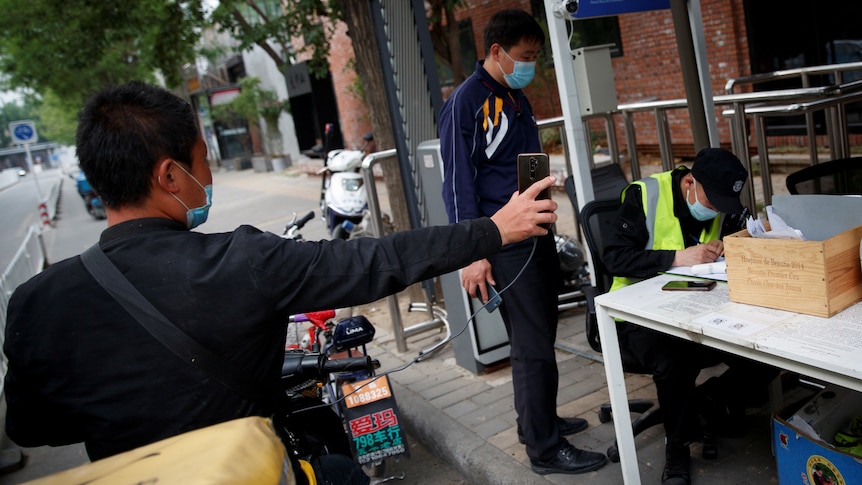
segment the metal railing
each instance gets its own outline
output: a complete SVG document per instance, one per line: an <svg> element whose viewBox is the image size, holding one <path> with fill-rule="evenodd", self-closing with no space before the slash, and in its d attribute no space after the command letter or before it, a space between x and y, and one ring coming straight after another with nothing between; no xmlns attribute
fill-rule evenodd
<svg viewBox="0 0 862 485"><path fill-rule="evenodd" d="M757 149L759 158L764 204L769 206L773 193L766 131L766 119L771 117L786 116L796 116L803 114L808 118L815 112L822 111L826 112L826 129L830 152L830 159L838 159L850 157L850 150L845 107L849 103L862 101L862 88L855 91L826 99L788 105L759 107L749 109L748 114L753 116L757 139ZM818 164L817 144L815 135L809 137L809 146L811 154L811 164Z"/></svg>
<svg viewBox="0 0 862 485"><path fill-rule="evenodd" d="M429 317L427 321L421 322L405 328L401 316L397 293L387 297L392 325L394 341L399 352L407 352L407 339L416 335L441 328L445 329L445 337L436 345L421 352L424 357L440 348L443 344L447 343L450 333L446 312L432 302L416 303L410 303L408 312L419 311L426 311ZM364 182L368 195L369 212L372 223L372 232L375 238L385 235L382 216L373 170L375 165L385 159L395 157L397 153L396 148L368 154L362 162L361 167Z"/></svg>
<svg viewBox="0 0 862 485"><path fill-rule="evenodd" d="M850 71L862 71L862 62L823 65L782 70L733 78L728 80L725 85L725 93L732 94L737 86L742 85L754 85L778 80L795 79L799 79L801 83L801 87L811 87L811 76L829 75L833 77L829 84L841 84L843 81L843 73Z"/></svg>
<svg viewBox="0 0 862 485"><path fill-rule="evenodd" d="M29 230L13 259L0 278L0 350L5 342L7 310L12 295L17 287L42 271L47 264L47 256L42 239L42 234L38 226L32 226ZM5 355L0 351L0 392L2 392L7 368L7 360Z"/></svg>
<svg viewBox="0 0 862 485"><path fill-rule="evenodd" d="M609 152L611 159L618 164L620 160L620 155L616 133L614 116L615 112L606 112L582 117L583 121L588 121L592 119L600 119L604 120ZM537 124L539 131L558 128L566 162L566 176L572 175L569 170L571 166L569 155L570 152L564 132L564 119L562 116L541 120L537 120ZM590 169L594 169L596 165L593 150L588 148L587 152ZM584 123L584 131L585 139L589 141L592 146L592 135L588 123Z"/></svg>

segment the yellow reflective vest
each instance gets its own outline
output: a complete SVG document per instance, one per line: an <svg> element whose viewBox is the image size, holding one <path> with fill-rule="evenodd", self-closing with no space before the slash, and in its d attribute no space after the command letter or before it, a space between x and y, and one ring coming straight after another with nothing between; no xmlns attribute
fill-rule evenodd
<svg viewBox="0 0 862 485"><path fill-rule="evenodd" d="M673 171L667 171L650 176L632 183L641 186L642 204L646 218L646 224L649 234L649 238L644 249L651 250L681 250L686 248L682 230L678 219L674 214L673 193ZM722 215L715 217L708 230L703 230L699 239L700 243L705 243L720 238ZM634 278L614 276L610 292L641 280ZM623 191L622 196L624 200L628 188Z"/></svg>

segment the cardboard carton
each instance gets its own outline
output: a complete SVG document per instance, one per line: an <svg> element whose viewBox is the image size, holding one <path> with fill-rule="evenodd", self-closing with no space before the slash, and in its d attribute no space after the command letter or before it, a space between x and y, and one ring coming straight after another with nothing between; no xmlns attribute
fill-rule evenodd
<svg viewBox="0 0 862 485"><path fill-rule="evenodd" d="M835 449L829 442L854 416L862 412L862 394L838 387L829 387L818 394L795 413L791 411L777 414L773 420L773 451L775 455L780 484L807 484L814 485L862 483L862 458ZM811 431L820 436L809 436Z"/></svg>

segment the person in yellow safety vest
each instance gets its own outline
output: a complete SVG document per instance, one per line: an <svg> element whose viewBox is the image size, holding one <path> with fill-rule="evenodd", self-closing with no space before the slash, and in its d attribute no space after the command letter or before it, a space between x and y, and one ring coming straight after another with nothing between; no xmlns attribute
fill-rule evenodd
<svg viewBox="0 0 862 485"><path fill-rule="evenodd" d="M611 291L677 266L690 266L714 261L724 253L721 236L739 230L744 223L746 210L738 200L749 175L738 158L726 149L708 148L698 152L691 170L684 166L633 182L622 192L622 204L615 222L605 238L602 259L614 279ZM778 374L776 369L626 322L617 322L617 328L624 361L653 376L666 431L666 462L662 477L663 485L688 485L690 481L689 444L704 438L704 429L699 419L703 416L709 433L738 434L744 430L744 409L767 399L766 384ZM701 369L721 362L728 364L728 370L695 389L695 381Z"/></svg>

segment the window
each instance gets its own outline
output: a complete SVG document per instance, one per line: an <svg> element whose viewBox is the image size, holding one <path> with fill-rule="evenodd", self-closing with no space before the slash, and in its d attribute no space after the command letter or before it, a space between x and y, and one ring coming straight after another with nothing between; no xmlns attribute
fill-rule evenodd
<svg viewBox="0 0 862 485"><path fill-rule="evenodd" d="M622 44L618 20L616 16L611 17L605 17L576 20L572 22L566 22L567 30L571 39L571 49L609 44L613 44L610 50L611 57L620 57L623 55Z"/></svg>

